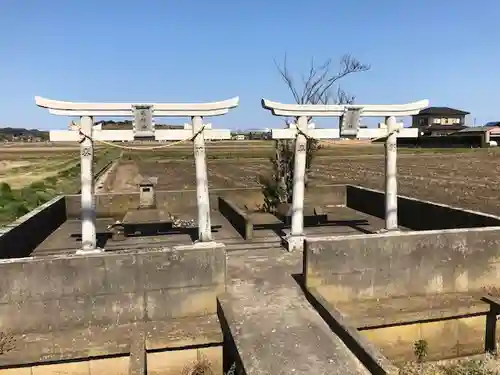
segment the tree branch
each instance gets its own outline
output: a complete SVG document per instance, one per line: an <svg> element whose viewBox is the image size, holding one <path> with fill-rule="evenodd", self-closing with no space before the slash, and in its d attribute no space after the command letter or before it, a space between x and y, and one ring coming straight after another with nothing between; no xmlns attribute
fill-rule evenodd
<svg viewBox="0 0 500 375"><path fill-rule="evenodd" d="M351 55L347 54L343 55L340 61L340 66L338 72L334 74L331 73L332 59L327 59L323 64L316 64L313 57L311 60L310 67L307 76L302 76L302 87L300 88L296 85L293 77L288 68L287 55L285 54L282 67L275 60L275 64L282 78L287 85L294 98L294 101L298 104L327 104L334 103L339 104L352 103L356 97L350 95L338 87L334 96L332 89L341 79L349 75L370 70L370 65L362 63Z"/></svg>

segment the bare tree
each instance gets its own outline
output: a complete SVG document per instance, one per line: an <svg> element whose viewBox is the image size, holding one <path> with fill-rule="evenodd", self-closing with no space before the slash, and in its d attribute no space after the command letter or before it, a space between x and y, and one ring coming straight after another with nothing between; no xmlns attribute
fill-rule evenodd
<svg viewBox="0 0 500 375"><path fill-rule="evenodd" d="M298 80L293 76L288 67L287 55L285 54L282 65L274 61L277 69L283 80L289 89L294 99L297 104L350 104L354 102L355 97L342 89L339 84L340 80L352 74L368 71L371 67L361 62L349 54L343 55L340 60L340 65L337 70L333 70L333 59L328 59L318 65L312 57L308 72ZM294 141L284 140L275 140L276 150L275 156L271 160L273 167L272 175L260 177L265 201L263 209L267 211L274 212L280 203L291 203L293 186L294 148ZM308 139L307 144L306 175L306 186L311 165L315 152L320 148L316 140ZM285 119L287 126L293 119Z"/></svg>

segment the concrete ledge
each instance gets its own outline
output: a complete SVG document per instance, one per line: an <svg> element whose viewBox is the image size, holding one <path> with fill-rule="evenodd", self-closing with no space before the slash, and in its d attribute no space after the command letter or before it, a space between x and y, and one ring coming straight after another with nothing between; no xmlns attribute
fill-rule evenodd
<svg viewBox="0 0 500 375"><path fill-rule="evenodd" d="M24 366L75 360L86 360L105 357L127 355L135 350L140 350L142 344L147 351L170 350L181 350L187 347L201 347L221 345L223 341L221 328L216 314L206 316L140 323L134 323L118 326L84 328L43 333L31 333L16 335L16 341L14 350L0 356L0 368L9 368L15 366Z"/></svg>
<svg viewBox="0 0 500 375"><path fill-rule="evenodd" d="M395 366L374 346L351 325L343 318L341 313L330 303L326 300L314 288L305 291L306 297L337 336L339 336L346 345L356 356L372 374L379 375L384 375L386 374L395 375L399 374L399 369Z"/></svg>
<svg viewBox="0 0 500 375"><path fill-rule="evenodd" d="M376 346L388 358L395 363L400 363L415 360L414 344L420 340L425 340L428 344L426 360L432 361L485 354L485 337L486 315L474 316L458 317L454 319L445 319L412 323L364 330L360 330L361 334Z"/></svg>
<svg viewBox="0 0 500 375"><path fill-rule="evenodd" d="M481 293L466 293L447 293L431 295L396 297L384 299L376 299L356 300L352 302L339 302L334 306L354 325L360 330L417 323L484 315L490 310L486 302L481 301ZM324 295L330 295L327 286L317 288L318 293Z"/></svg>
<svg viewBox="0 0 500 375"><path fill-rule="evenodd" d="M398 220L400 225L407 228L415 230L428 230L483 227L496 226L500 226L500 217L475 211L467 210L446 205L398 195ZM385 218L385 196L384 192L359 186L346 185L346 201L347 207L381 218Z"/></svg>
<svg viewBox="0 0 500 375"><path fill-rule="evenodd" d="M250 219L246 213L235 204L225 197L219 196L218 199L218 208L222 215L229 221L242 237L246 240L251 240L253 237L253 225Z"/></svg>
<svg viewBox="0 0 500 375"><path fill-rule="evenodd" d="M29 256L33 249L38 245L66 220L66 201L64 196L58 196L40 206L8 225L0 227L0 259L13 258L17 258Z"/></svg>
<svg viewBox="0 0 500 375"><path fill-rule="evenodd" d="M129 355L124 356L119 356L98 358L94 358L82 361L67 361L58 363L36 364L29 366L0 369L0 375L47 375L60 374L83 375L129 375Z"/></svg>

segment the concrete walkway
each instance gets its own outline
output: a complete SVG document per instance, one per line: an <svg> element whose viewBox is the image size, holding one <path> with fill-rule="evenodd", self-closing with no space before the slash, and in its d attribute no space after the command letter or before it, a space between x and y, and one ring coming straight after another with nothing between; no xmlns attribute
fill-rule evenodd
<svg viewBox="0 0 500 375"><path fill-rule="evenodd" d="M281 249L277 248L269 250L257 250L228 253L228 286L227 293L219 299L224 317L227 322L241 359L246 375L269 374L303 374L318 375L325 374L334 375L369 374L369 372L332 331L310 304L292 275L302 273L302 253L288 253Z"/></svg>

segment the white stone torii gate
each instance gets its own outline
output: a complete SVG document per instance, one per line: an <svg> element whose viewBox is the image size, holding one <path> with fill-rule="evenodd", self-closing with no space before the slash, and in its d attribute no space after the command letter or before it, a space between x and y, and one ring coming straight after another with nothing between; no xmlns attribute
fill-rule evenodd
<svg viewBox="0 0 500 375"><path fill-rule="evenodd" d="M238 106L240 98L236 97L225 101L206 103L163 103L143 104L121 103L79 103L47 99L38 96L34 98L39 107L48 108L50 113L56 115L81 117L79 130L50 131L50 141L79 141L81 146L81 208L82 230L82 248L80 252L102 251L97 248L96 237L96 223L93 172L93 141L132 141L140 131L141 136L154 136L155 140L170 141L188 140L193 137L196 174L199 242L212 242L205 146L205 139L230 139L230 130L211 129L210 125L206 130L203 124L203 117L208 117L226 114L230 109ZM128 117L135 116L134 130L99 130L93 129L93 117ZM153 117L191 117L192 125L183 129L154 129Z"/></svg>
<svg viewBox="0 0 500 375"><path fill-rule="evenodd" d="M273 115L278 116L296 117L298 126L287 129L273 129L273 138L284 139L292 139L296 137L294 174L293 178L292 217L292 226L290 235L288 239L288 251L302 250L304 242L303 214L306 165L306 149L307 137L318 139L339 138L339 129L310 129L308 125L308 118L316 117L341 117L349 111L356 110L360 112L360 116L371 117L384 117L387 125L385 148L385 230L398 230L397 207L397 140L396 117L414 115L429 105L429 101L425 100L401 105L335 105L313 104L283 104L262 98L262 107L272 111Z"/></svg>

